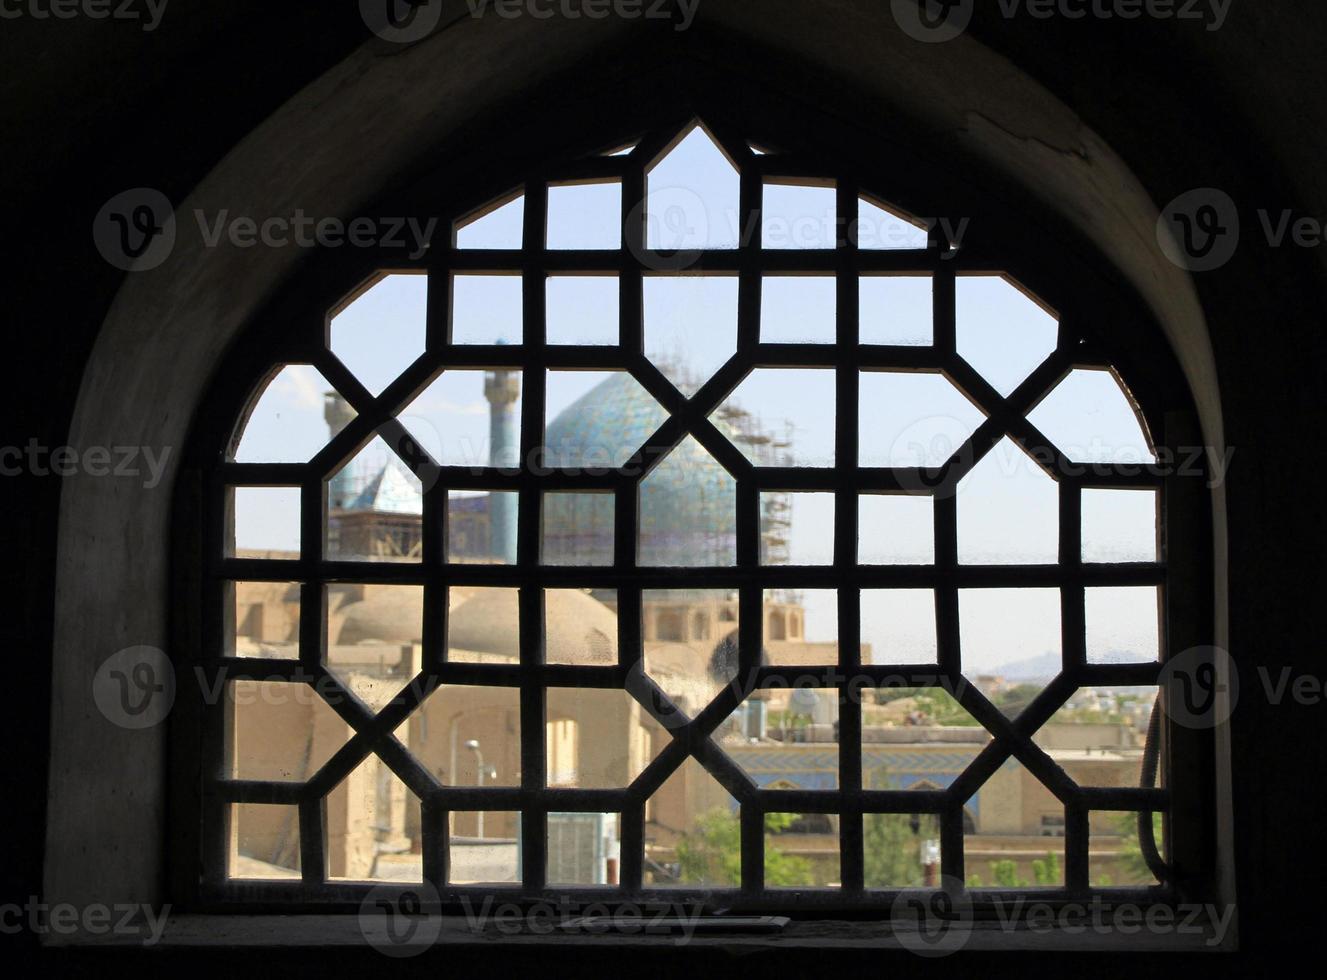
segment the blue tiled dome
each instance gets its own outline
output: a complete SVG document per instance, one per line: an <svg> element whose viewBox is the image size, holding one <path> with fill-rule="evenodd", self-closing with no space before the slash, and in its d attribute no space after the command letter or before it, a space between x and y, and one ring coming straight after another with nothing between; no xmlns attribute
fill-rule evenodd
<svg viewBox="0 0 1327 980"><path fill-rule="evenodd" d="M735 480L690 436L657 463L640 486L639 511L640 532L639 563L646 566L727 566L735 562ZM559 414L547 427L547 462L554 467L600 471L623 465L666 419L668 415L628 372L615 372ZM551 494L544 501L544 560L551 564L604 564L612 560L614 498L607 494Z"/></svg>

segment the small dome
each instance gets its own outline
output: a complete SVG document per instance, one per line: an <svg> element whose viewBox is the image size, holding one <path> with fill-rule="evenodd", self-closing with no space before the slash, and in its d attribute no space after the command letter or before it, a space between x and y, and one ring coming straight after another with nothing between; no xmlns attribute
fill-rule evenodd
<svg viewBox="0 0 1327 980"><path fill-rule="evenodd" d="M588 594L577 590L551 590L546 595L545 627L548 660L557 662L612 663L617 661L617 619L609 608ZM519 659L519 622L517 589L485 589L457 607L450 617L447 645L452 648L507 657L513 660Z"/></svg>
<svg viewBox="0 0 1327 980"><path fill-rule="evenodd" d="M341 627L333 645L353 645L363 643L406 644L419 641L422 635L423 613L423 588L386 587L369 591L363 599L346 605L341 612Z"/></svg>

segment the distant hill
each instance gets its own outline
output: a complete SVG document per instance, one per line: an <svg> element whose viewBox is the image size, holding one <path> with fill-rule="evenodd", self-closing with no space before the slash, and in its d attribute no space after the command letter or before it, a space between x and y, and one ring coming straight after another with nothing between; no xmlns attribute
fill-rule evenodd
<svg viewBox="0 0 1327 980"><path fill-rule="evenodd" d="M1048 652L1041 655L1006 663L993 668L985 668L975 671L964 671L970 674L975 673L1001 676L1010 681L1048 681L1061 671L1061 655L1055 652ZM1109 651L1096 662L1113 664L1120 663L1135 663L1139 661L1137 654L1127 651Z"/></svg>

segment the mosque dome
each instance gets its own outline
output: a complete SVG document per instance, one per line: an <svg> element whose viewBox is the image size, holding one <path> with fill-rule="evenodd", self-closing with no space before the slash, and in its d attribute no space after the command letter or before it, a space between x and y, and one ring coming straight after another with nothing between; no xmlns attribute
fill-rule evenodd
<svg viewBox="0 0 1327 980"><path fill-rule="evenodd" d="M545 626L546 658L549 662L612 663L617 662L617 620L615 614L601 602L581 590L549 590L545 596ZM451 615L448 630L448 644L450 648L498 656L515 660L519 657L519 618L517 589L484 589L457 607Z"/></svg>
<svg viewBox="0 0 1327 980"><path fill-rule="evenodd" d="M407 644L421 640L423 613L423 590L419 588L370 588L364 598L344 606L341 611L340 627L335 644L346 646L364 643Z"/></svg>
<svg viewBox="0 0 1327 980"><path fill-rule="evenodd" d="M735 479L690 435L658 463L640 485L639 514L640 539L639 562L647 566L710 566L734 564L736 544ZM667 413L628 372L620 371L611 375L561 412L547 427L548 462L554 467L603 470L623 464L667 418ZM607 494L559 494L546 499L544 513L544 557L551 564L604 564L612 561L614 498Z"/></svg>

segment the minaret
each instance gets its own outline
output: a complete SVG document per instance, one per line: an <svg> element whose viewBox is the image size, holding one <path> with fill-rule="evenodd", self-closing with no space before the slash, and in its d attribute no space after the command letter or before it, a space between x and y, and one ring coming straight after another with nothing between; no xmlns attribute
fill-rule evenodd
<svg viewBox="0 0 1327 980"><path fill-rule="evenodd" d="M514 468L519 465L520 451L514 406L520 395L520 384L518 375L510 371L500 370L486 374L484 392L490 404L490 466L497 468ZM517 502L513 493L491 493L490 498L490 549L492 557L508 564L515 564L517 553Z"/></svg>
<svg viewBox="0 0 1327 980"><path fill-rule="evenodd" d="M328 505L330 510L344 509L354 498L359 488L357 478L357 462L353 459L330 480ZM329 441L341 432L355 417L355 413L346 401L338 392L330 391L324 394L324 417L329 429Z"/></svg>

